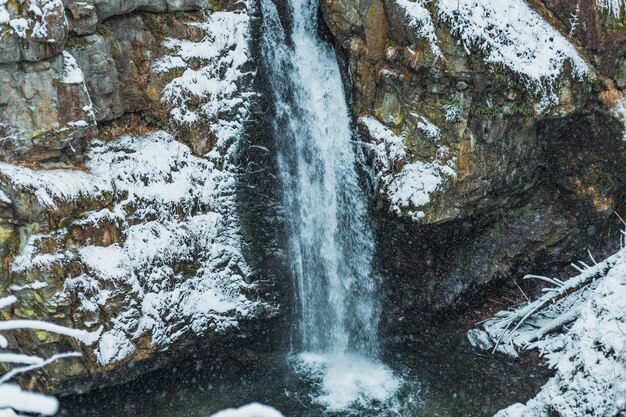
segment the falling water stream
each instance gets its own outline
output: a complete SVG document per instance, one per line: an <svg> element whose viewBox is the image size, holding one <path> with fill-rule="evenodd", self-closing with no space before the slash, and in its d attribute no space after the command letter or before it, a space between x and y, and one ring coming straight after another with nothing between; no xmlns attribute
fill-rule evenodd
<svg viewBox="0 0 626 417"><path fill-rule="evenodd" d="M317 2L313 0L289 0L292 27L289 32L283 29L275 4L270 0L261 0L264 20L262 50L269 67L271 88L275 110L273 125L274 136L278 143L278 162L290 238L288 243L300 310L297 346L303 350L341 353L352 352L373 356L377 355L378 306L374 298L376 285L371 265L374 247L363 194L359 187L351 138L351 128L339 69L333 50L317 36Z"/></svg>
<svg viewBox="0 0 626 417"><path fill-rule="evenodd" d="M287 0L288 25L282 23L274 0L262 0L263 27L262 52L268 70L274 108L273 133L278 145L278 164L289 238L288 247L298 306L298 331L294 343L303 371L322 375L323 387L320 401L331 409L340 410L357 403L362 405L371 400L384 401L397 390L399 383L390 370L377 360L379 347L377 333L380 306L376 298L377 280L372 268L374 245L364 194L359 186L350 123L339 67L333 49L319 38L317 23L317 0Z"/></svg>

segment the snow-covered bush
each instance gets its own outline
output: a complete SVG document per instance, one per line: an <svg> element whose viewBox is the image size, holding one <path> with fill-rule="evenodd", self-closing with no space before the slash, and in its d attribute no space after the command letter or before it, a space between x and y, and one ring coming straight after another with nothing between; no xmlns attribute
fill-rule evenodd
<svg viewBox="0 0 626 417"><path fill-rule="evenodd" d="M549 283L552 287L544 289L544 295L511 311L502 311L484 324L484 329L469 331L468 336L473 345L515 356L519 349L538 349L550 366L556 368L556 374L542 389L540 393L526 404L516 404L498 413L496 417L546 417L554 415L565 417L586 416L605 417L614 416L626 409L626 247L599 263L592 260L592 266L582 262L573 266L578 270L578 275L565 281L541 276L528 276Z"/></svg>
<svg viewBox="0 0 626 417"><path fill-rule="evenodd" d="M48 358L18 353L7 350L9 346L8 339L0 333L0 363L15 365L10 370L0 377L0 417L16 417L23 413L51 416L57 413L59 405L55 397L34 392L25 391L19 385L8 383L16 376L42 368L60 359L82 356L78 352L59 353ZM0 332L5 333L10 331L28 329L53 333L73 338L87 345L91 345L98 339L100 331L90 333L83 330L72 329L46 322L33 320L6 320L0 322ZM17 298L13 296L0 297L0 310L11 306L17 302Z"/></svg>

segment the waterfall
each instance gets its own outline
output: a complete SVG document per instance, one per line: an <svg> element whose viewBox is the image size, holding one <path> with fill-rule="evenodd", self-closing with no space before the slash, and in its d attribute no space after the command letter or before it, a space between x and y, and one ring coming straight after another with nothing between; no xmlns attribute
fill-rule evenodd
<svg viewBox="0 0 626 417"><path fill-rule="evenodd" d="M273 136L277 146L277 160L288 232L288 255L296 289L298 325L294 349L297 354L296 369L319 383L320 391L316 401L336 413L389 404L401 384L394 373L377 359L379 351L377 332L380 306L377 300L377 279L372 269L374 243L364 195L358 183L350 122L340 71L333 49L319 38L317 23L318 0L261 0L262 24L262 54L268 73ZM282 17L274 1L286 1Z"/></svg>
<svg viewBox="0 0 626 417"><path fill-rule="evenodd" d="M317 24L317 0L287 0L288 27L283 26L276 5L270 0L262 0L263 26L262 52L267 65L274 108L273 133L278 145L278 164L283 193L283 201L288 222L289 254L296 286L299 316L296 349L313 352L354 353L375 358L377 351L378 306L376 300L376 279L372 270L374 243L368 219L364 194L358 184L350 121L339 68L333 49L319 38Z"/></svg>

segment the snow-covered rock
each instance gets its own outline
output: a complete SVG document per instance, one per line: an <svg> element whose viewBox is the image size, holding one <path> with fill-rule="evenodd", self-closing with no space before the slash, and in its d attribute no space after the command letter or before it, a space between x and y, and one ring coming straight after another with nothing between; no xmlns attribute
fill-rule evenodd
<svg viewBox="0 0 626 417"><path fill-rule="evenodd" d="M399 215L406 215L415 220L420 220L425 217L424 208L431 202L431 194L444 189L447 181L456 176L454 169L454 158L449 157L447 149L441 146L430 162L417 159L410 154L403 139L375 118L370 116L364 116L359 119L359 124L366 129L374 144L376 174L382 191L388 200L392 211ZM424 118L420 116L421 123L429 136L436 137L440 134L438 128Z"/></svg>
<svg viewBox="0 0 626 417"><path fill-rule="evenodd" d="M569 62L575 77L582 77L590 73L590 68L572 44L523 0L503 0L495 2L488 0L439 0L432 2L428 0L395 0L396 4L402 9L407 20L406 24L415 31L417 37L426 39L435 57L445 57L440 48L440 44L433 21L433 11L450 26L452 32L471 55L470 49L475 47L483 53L485 62L496 65L502 65L539 86L543 83L551 84L564 70L564 63ZM612 11L620 6L606 4ZM429 2L435 5L429 8Z"/></svg>
<svg viewBox="0 0 626 417"><path fill-rule="evenodd" d="M569 61L574 76L581 77L587 75L591 69L571 43L523 0L503 0L495 2L488 0L438 0L437 6L440 16L451 25L451 30L459 36L463 45L468 49L474 46L484 53L486 63L502 65L536 83L546 82L551 83L564 71L564 63Z"/></svg>
<svg viewBox="0 0 626 417"><path fill-rule="evenodd" d="M62 50L69 30L64 11L64 6L62 0L20 0L12 2L7 0L0 0L0 31L3 35L0 44L0 64L10 63L22 61L37 61L54 56Z"/></svg>
<svg viewBox="0 0 626 417"><path fill-rule="evenodd" d="M112 142L96 142L90 152L87 172L62 170L39 171L7 164L0 165L0 175L4 175L15 190L32 193L44 207L55 209L60 201L103 199L106 193L116 202L109 207L84 213L71 223L68 227L97 228L112 224L121 235L120 243L104 244L68 242L67 229L61 228L44 235L33 235L21 254L13 262L13 273L25 273L36 270L42 275L56 266L81 265L80 270L66 277L62 290L55 295L55 303L62 304L77 299L76 314L92 326L104 325L105 329L94 353L102 366L128 358L137 350L136 341L148 334L153 349L163 349L189 333L220 332L236 328L239 320L255 318L266 310L266 305L245 295L255 287L248 281L249 269L241 254L241 245L234 205L234 177L228 168L221 169L211 160L194 156L189 149L165 132L156 132L140 137L124 136ZM45 242L57 242L59 247L51 254L44 251Z"/></svg>
<svg viewBox="0 0 626 417"><path fill-rule="evenodd" d="M252 72L244 69L250 58L250 18L245 11L239 12L218 12L210 14L205 21L194 25L205 34L200 42L167 38L163 44L171 53L156 60L153 64L154 72L162 73L178 69L183 71L181 75L175 78L164 87L161 100L170 106L169 114L172 121L183 126L198 124L204 125L208 121L215 121L208 126L210 132L216 139L217 146L222 147L233 141L240 132L243 121L248 113L247 108L250 93L242 95L239 87L245 79L254 76ZM193 60L205 63L199 69L191 68ZM232 115L227 120L219 115Z"/></svg>

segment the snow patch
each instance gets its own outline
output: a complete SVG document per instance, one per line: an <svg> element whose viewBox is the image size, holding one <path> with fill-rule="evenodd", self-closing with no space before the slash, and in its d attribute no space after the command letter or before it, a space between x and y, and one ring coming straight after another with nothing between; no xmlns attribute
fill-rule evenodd
<svg viewBox="0 0 626 417"><path fill-rule="evenodd" d="M101 338L95 353L99 363L105 365L115 361L121 360L131 355L136 349L135 347L126 335L118 329L114 329L114 330L104 333Z"/></svg>
<svg viewBox="0 0 626 417"><path fill-rule="evenodd" d="M279 411L271 407L257 403L252 403L236 409L234 408L226 409L211 415L211 417L284 417Z"/></svg>
<svg viewBox="0 0 626 417"><path fill-rule="evenodd" d="M444 119L447 122L455 123L463 120L463 113L461 107L457 104L447 104L442 106L442 110Z"/></svg>
<svg viewBox="0 0 626 417"><path fill-rule="evenodd" d="M12 291L17 292L27 290L35 290L42 289L48 287L49 284L46 282L37 281L32 283L20 286L16 285L13 285L8 288Z"/></svg>
<svg viewBox="0 0 626 417"><path fill-rule="evenodd" d="M419 129L425 134L427 138L433 141L440 140L441 132L440 128L435 125L426 118L425 117L415 113L410 113L419 120L416 126Z"/></svg>
<svg viewBox="0 0 626 417"><path fill-rule="evenodd" d="M35 170L20 166L0 162L0 176L4 176L15 189L27 192L32 192L39 202L45 207L56 210L58 201L71 201L81 198L94 198L107 191L111 191L110 184L107 178L101 178L90 173L77 170Z"/></svg>
<svg viewBox="0 0 626 417"><path fill-rule="evenodd" d="M386 193L392 210L399 215L405 214L417 221L423 219L425 215L424 211L419 209L431 203L431 194L442 189L449 179L457 177L454 168L454 159L448 158L448 149L443 146L438 148L437 156L430 162L421 161L417 160L409 163L410 159L403 138L397 135L390 129L371 116L360 117L358 122L367 129L370 135L375 140L376 169L382 190ZM438 138L440 133L437 127L431 131Z"/></svg>
<svg viewBox="0 0 626 417"><path fill-rule="evenodd" d="M485 56L485 61L490 64L503 65L539 86L543 82L552 83L563 71L565 61L571 63L574 76L581 78L591 71L576 49L569 41L547 22L523 0L437 0L437 6L441 17L450 24L453 32L459 35L462 44L469 51L469 47L476 46Z"/></svg>
<svg viewBox="0 0 626 417"><path fill-rule="evenodd" d="M437 160L430 162L418 161L405 165L399 173L393 176L388 182L387 188L392 210L399 215L406 211L410 217L416 220L422 220L425 216L425 211L414 209L423 207L429 204L431 200L430 195L438 190L445 183L447 178L453 178L455 174L452 167Z"/></svg>
<svg viewBox="0 0 626 417"><path fill-rule="evenodd" d="M68 84L83 84L85 81L84 75L82 71L79 67L74 57L67 51L63 51L64 69L62 80L63 83Z"/></svg>
<svg viewBox="0 0 626 417"><path fill-rule="evenodd" d="M622 137L623 140L626 141L626 99L622 98L617 102L615 106L612 110L612 114L621 122L623 128Z"/></svg>
<svg viewBox="0 0 626 417"><path fill-rule="evenodd" d="M0 191L0 202L8 204L12 204L12 202L10 198L8 197L6 193L1 190Z"/></svg>

